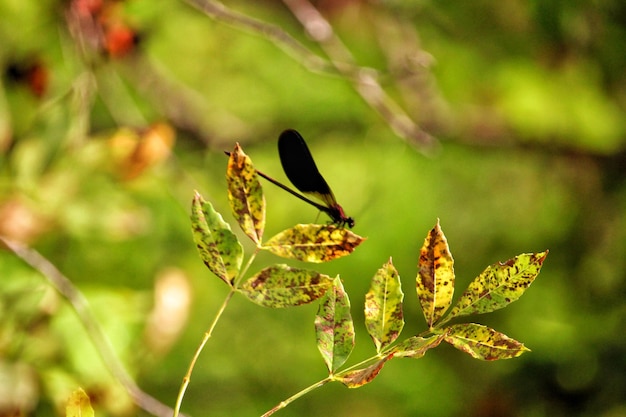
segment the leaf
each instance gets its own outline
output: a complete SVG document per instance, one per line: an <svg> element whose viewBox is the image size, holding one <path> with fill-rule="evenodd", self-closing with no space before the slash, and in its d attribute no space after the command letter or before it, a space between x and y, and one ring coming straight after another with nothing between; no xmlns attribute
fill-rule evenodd
<svg viewBox="0 0 626 417"><path fill-rule="evenodd" d="M82 388L78 388L71 394L67 401L66 406L66 417L94 417L95 414L90 402L90 398L88 396Z"/></svg>
<svg viewBox="0 0 626 417"><path fill-rule="evenodd" d="M545 251L540 253L522 254L504 263L496 263L486 268L468 287L452 310L449 318L463 316L471 314L481 314L491 312L505 307L519 298L532 283L539 273L549 251Z"/></svg>
<svg viewBox="0 0 626 417"><path fill-rule="evenodd" d="M348 372L337 377L334 379L342 383L349 388L358 388L372 381L382 369L386 362L393 357L393 354L389 354L368 367Z"/></svg>
<svg viewBox="0 0 626 417"><path fill-rule="evenodd" d="M445 341L451 344L456 348L467 353L474 358L488 361L513 358L519 356L523 353L530 350L521 343L493 329L479 324L471 323L450 326L447 330Z"/></svg>
<svg viewBox="0 0 626 417"><path fill-rule="evenodd" d="M243 151L237 143L234 150L230 154L227 171L228 198L234 216L244 233L248 236L259 246L261 242L265 223L265 200L258 177L250 159Z"/></svg>
<svg viewBox="0 0 626 417"><path fill-rule="evenodd" d="M403 294L399 275L397 271L394 267L391 259L379 269L372 279L369 291L365 297L365 309L364 313L366 329L372 338L375 344L378 354L384 348L397 339L404 325L402 305L403 299Z"/></svg>
<svg viewBox="0 0 626 417"><path fill-rule="evenodd" d="M252 301L265 307L280 308L300 305L309 303L323 296L333 284L333 279L326 275L314 271L289 267L283 263L265 268L245 282L239 291Z"/></svg>
<svg viewBox="0 0 626 417"><path fill-rule="evenodd" d="M203 200L202 196L197 191L192 202L191 220L194 240L201 258L210 271L230 285L239 272L243 257L243 248L236 236L231 230L229 224L224 221L220 214L216 212L211 204Z"/></svg>
<svg viewBox="0 0 626 417"><path fill-rule="evenodd" d="M440 227L438 220L436 225L428 234L421 249L418 266L419 270L416 280L416 290L427 323L430 328L441 318L450 305L453 298L455 278L453 266L454 262L445 237Z"/></svg>
<svg viewBox="0 0 626 417"><path fill-rule="evenodd" d="M319 350L325 362L328 369L331 374L346 362L354 347L355 339L354 324L350 312L350 302L347 294L344 290L341 279L338 277L334 279L332 288L328 291L320 305L315 320L315 324L317 344Z"/></svg>
<svg viewBox="0 0 626 417"><path fill-rule="evenodd" d="M291 228L283 231L271 238L262 248L280 257L314 263L327 262L348 255L353 252L356 247L362 243L365 239L344 228L340 228L334 225L303 224L299 224Z"/></svg>
<svg viewBox="0 0 626 417"><path fill-rule="evenodd" d="M423 357L428 350L438 346L444 339L446 334L446 333L437 334L427 338L416 336L411 337L397 344L392 351L394 357L405 357L417 359Z"/></svg>

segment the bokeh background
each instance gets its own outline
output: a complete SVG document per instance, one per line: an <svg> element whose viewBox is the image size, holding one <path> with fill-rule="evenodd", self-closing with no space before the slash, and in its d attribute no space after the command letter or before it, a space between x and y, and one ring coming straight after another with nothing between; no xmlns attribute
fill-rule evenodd
<svg viewBox="0 0 626 417"><path fill-rule="evenodd" d="M455 259L457 296L487 265L524 253L551 250L540 276L521 299L504 310L473 318L525 343L532 351L514 360L479 362L447 345L428 352L424 358L391 360L374 382L354 391L333 383L305 395L277 416L585 416L626 417L626 112L626 3L618 0L592 1L522 0L458 2L406 1L245 1L161 0L0 0L0 236L38 250L80 290L123 365L141 389L172 408L191 357L227 293L227 287L204 267L192 242L188 209L196 189L238 230L227 206L224 152L240 142L259 169L286 183L276 152L277 135L285 128L297 128L306 138L319 167L347 212L356 219L355 232L369 239L350 256L314 268L344 280L356 322L357 341L350 365L375 353L361 321L364 296L374 272L391 256L404 284L406 337L426 329L414 290L419 249L427 232L439 218ZM9 250L0 250L0 416L63 416L66 397L80 385L89 394L98 416L150 415L133 403L118 379L111 375L68 300L52 288L50 281ZM284 399L325 376L325 368L315 344L313 326L316 305L282 310L263 309L237 296L229 304L197 364L182 407L191 416L259 416ZM317 211L269 184L263 183L268 205L266 237L297 223L316 222ZM261 253L251 271L281 260ZM249 255L254 247L240 234Z"/></svg>

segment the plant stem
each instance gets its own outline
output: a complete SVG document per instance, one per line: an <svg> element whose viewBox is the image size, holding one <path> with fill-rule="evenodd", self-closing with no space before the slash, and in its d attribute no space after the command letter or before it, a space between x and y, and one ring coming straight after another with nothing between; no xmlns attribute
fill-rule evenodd
<svg viewBox="0 0 626 417"><path fill-rule="evenodd" d="M261 416L263 417L269 417L277 411L284 408L297 399L306 394L318 388L331 381L333 377L329 377L326 378L317 382L302 390L285 400L281 402L274 407L270 410Z"/></svg>
<svg viewBox="0 0 626 417"><path fill-rule="evenodd" d="M209 328L205 333L202 341L198 347L192 359L188 370L181 385L174 410L174 417L178 417L180 412L180 408L182 404L182 401L191 378L191 376L197 360L205 345L209 340L216 325L232 297L236 291L235 288L231 288Z"/></svg>
<svg viewBox="0 0 626 417"><path fill-rule="evenodd" d="M240 271L237 278L234 280L233 285L234 288L238 288L240 282L246 274L252 263L261 249L259 246L258 246L250 257L248 261Z"/></svg>
<svg viewBox="0 0 626 417"><path fill-rule="evenodd" d="M256 256L259 250L258 247L250 257L243 269L241 269L231 288L209 328L205 333L204 336L193 357L187 372L183 379L179 392L174 410L173 417L178 417L180 412L180 408L187 388L190 382L192 372L202 350L212 335L212 333L232 297L237 290L238 284L249 268Z"/></svg>

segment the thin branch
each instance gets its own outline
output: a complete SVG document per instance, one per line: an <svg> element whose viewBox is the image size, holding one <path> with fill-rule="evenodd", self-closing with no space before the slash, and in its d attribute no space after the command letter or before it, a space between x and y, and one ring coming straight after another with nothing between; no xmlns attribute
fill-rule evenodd
<svg viewBox="0 0 626 417"><path fill-rule="evenodd" d="M237 12L228 8L218 1L212 0L183 0L188 4L200 10L212 18L222 23L229 25L238 29L247 31L265 38L269 40L286 52L308 69L315 72L337 75L333 65L313 52L292 36L279 27Z"/></svg>
<svg viewBox="0 0 626 417"><path fill-rule="evenodd" d="M263 414L262 417L268 417L272 415L278 411L286 407L294 401L314 390L321 387L327 383L332 381L332 377L326 377L293 395L287 399L281 402L275 406L270 410Z"/></svg>
<svg viewBox="0 0 626 417"><path fill-rule="evenodd" d="M184 1L218 21L240 29L248 31L268 39L293 57L309 70L338 76L350 80L355 90L369 106L379 114L399 136L417 145L422 152L430 152L439 144L434 138L419 127L407 114L384 90L378 81L378 73L375 69L359 66L350 52L335 34L330 24L308 0L283 0L287 6L301 23L307 32L321 47L329 59L323 59L278 26L273 25L232 10L215 0L186 0Z"/></svg>
<svg viewBox="0 0 626 417"><path fill-rule="evenodd" d="M41 273L49 282L71 305L92 341L105 365L114 377L124 388L137 405L150 414L161 417L168 417L172 415L173 410L139 388L127 371L117 356L108 338L92 312L86 299L67 277L62 274L55 266L38 252L24 245L0 236L0 241L17 256L33 268Z"/></svg>
<svg viewBox="0 0 626 417"><path fill-rule="evenodd" d="M208 329L205 333L202 340L195 352L189 365L188 370L183 379L177 398L173 417L179 417L180 409L195 366L198 359L206 344L212 336L214 330L218 322L225 311L230 301L237 290L239 281L244 277L257 255L260 249L258 246L254 253L250 257L244 268L240 270L231 289L225 298L217 313Z"/></svg>
<svg viewBox="0 0 626 417"><path fill-rule="evenodd" d="M206 344L210 339L215 328L236 290L233 287L227 295L209 328L205 333L201 342L195 352L188 368L187 372L184 377L177 398L173 417L178 417L187 388L191 380L191 376L197 361Z"/></svg>
<svg viewBox="0 0 626 417"><path fill-rule="evenodd" d="M377 72L371 69L362 68L356 73L350 69L357 67L354 57L349 50L336 35L331 25L309 0L282 0L300 22L311 38L318 43L338 71L347 78L351 80L355 89L366 103L378 113L400 137L410 140L417 145L421 151L430 151L438 143L433 137L421 129L407 114L385 91L377 80Z"/></svg>

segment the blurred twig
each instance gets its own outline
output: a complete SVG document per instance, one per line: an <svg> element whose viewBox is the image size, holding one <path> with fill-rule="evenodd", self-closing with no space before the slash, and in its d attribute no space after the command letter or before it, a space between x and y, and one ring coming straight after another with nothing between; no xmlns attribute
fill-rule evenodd
<svg viewBox="0 0 626 417"><path fill-rule="evenodd" d="M377 10L373 24L379 48L386 58L386 67L391 78L409 116L418 122L427 132L444 132L449 134L449 112L446 101L438 88L436 80L431 71L436 62L436 58L428 52L422 48L419 34L412 23L394 15Z"/></svg>
<svg viewBox="0 0 626 417"><path fill-rule="evenodd" d="M268 39L284 49L310 70L339 75L351 81L352 85L365 102L379 114L399 136L413 143L423 152L431 151L439 142L419 127L407 114L384 90L378 81L378 74L376 70L359 66L350 51L335 34L330 24L308 0L282 0L301 23L311 38L318 43L328 58L326 59L320 57L279 27L234 11L215 0L184 0L189 4L201 10L218 21L255 33Z"/></svg>
<svg viewBox="0 0 626 417"><path fill-rule="evenodd" d="M380 115L398 135L415 143L421 151L430 149L436 144L436 140L417 125L395 101L389 97L377 80L377 72L371 69L362 68L356 72L350 70L357 66L354 58L350 51L335 34L332 26L315 7L309 0L282 0L304 27L310 37L318 43L338 71L347 78L351 80L356 91L360 94L364 101Z"/></svg>
<svg viewBox="0 0 626 417"><path fill-rule="evenodd" d="M289 34L279 27L237 12L228 8L218 1L212 0L185 0L185 2L202 11L209 16L219 21L240 29L248 31L261 36L270 40L276 45L292 56L308 69L312 71L336 75L336 71L333 65L313 52Z"/></svg>
<svg viewBox="0 0 626 417"><path fill-rule="evenodd" d="M173 410L139 388L116 355L109 340L89 307L88 302L82 294L72 283L69 279L65 276L49 261L38 252L22 244L0 236L0 241L17 256L44 276L57 291L67 299L79 318L106 366L117 381L123 386L134 401L140 408L153 415L161 417L168 417L173 414Z"/></svg>

